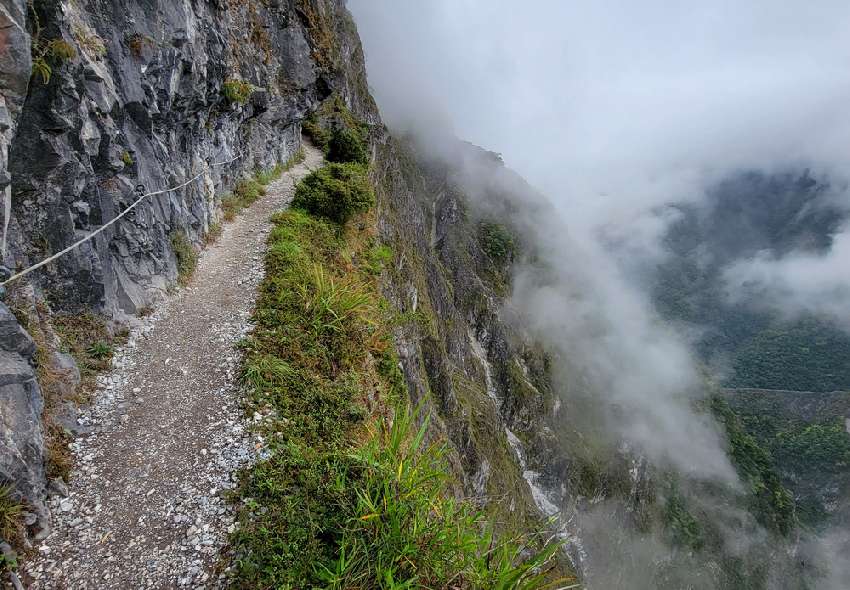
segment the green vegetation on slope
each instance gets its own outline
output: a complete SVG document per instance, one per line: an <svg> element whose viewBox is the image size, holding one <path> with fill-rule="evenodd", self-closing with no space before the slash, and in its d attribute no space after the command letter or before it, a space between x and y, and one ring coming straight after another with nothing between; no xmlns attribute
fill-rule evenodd
<svg viewBox="0 0 850 590"><path fill-rule="evenodd" d="M734 175L708 191L703 206L675 205L676 220L669 225L663 244L672 253L656 268L654 299L663 317L699 327L697 350L710 365L716 361L730 370L724 371L723 384L728 387L828 392L850 388L850 337L826 317L811 315L788 317L765 306L773 294L758 290L735 289L740 298L729 299L729 289L724 272L732 264L751 259L762 251L781 257L790 252L826 252L846 215L829 199L830 188L817 182L806 172L802 174L775 174L745 173Z"/></svg>
<svg viewBox="0 0 850 590"><path fill-rule="evenodd" d="M496 542L478 511L450 496L444 445L426 440L427 419L408 409L406 388L394 354L390 331L393 315L379 294L375 265L389 257L375 242L375 217L364 211L345 226L307 212L319 209L302 188L299 208L275 215L266 262L267 271L255 310L255 330L245 345L244 377L252 392L250 411L266 417L258 425L266 443L267 458L246 473L240 491L242 502L239 531L232 537L237 561L235 585L241 588L542 588L557 546L553 545L527 559L525 543Z"/></svg>
<svg viewBox="0 0 850 590"><path fill-rule="evenodd" d="M850 339L830 322L812 317L808 317L788 323L781 323L760 332L743 344L736 352L733 365L734 378L730 379L729 386L804 391L831 391L847 388L850 384Z"/></svg>
<svg viewBox="0 0 850 590"><path fill-rule="evenodd" d="M348 109L343 100L338 94L334 94L322 103L318 110L311 114L303 121L302 126L304 133L308 135L316 146L322 150L331 162L357 162L365 164L368 160L368 153L366 141L369 131L368 126L361 121Z"/></svg>
<svg viewBox="0 0 850 590"><path fill-rule="evenodd" d="M811 527L820 527L838 509L837 519L847 510L846 504L840 501L850 489L850 437L842 418L850 413L850 393L820 394L750 390L731 391L726 394L730 405L740 417L745 428L772 456L774 468L782 477L784 484L795 493L798 517L802 523Z"/></svg>
<svg viewBox="0 0 850 590"><path fill-rule="evenodd" d="M751 499L751 509L755 517L767 528L782 535L787 535L797 524L793 497L783 485L772 463L771 456L744 428L741 422L725 400L714 396L711 400L711 408L715 416L725 427L729 443L729 455L742 480L750 486Z"/></svg>
<svg viewBox="0 0 850 590"><path fill-rule="evenodd" d="M330 162L351 162L363 164L368 164L368 156L365 144L359 132L358 131L345 128L335 128L332 133L328 145L328 150L327 157Z"/></svg>
<svg viewBox="0 0 850 590"><path fill-rule="evenodd" d="M13 541L18 539L22 532L21 514L23 507L21 503L13 498L13 494L11 486L0 486L0 541Z"/></svg>
<svg viewBox="0 0 850 590"><path fill-rule="evenodd" d="M513 235L506 227L501 224L492 222L482 222L479 226L479 234L483 249L497 264L502 264L512 259L516 248L516 241Z"/></svg>
<svg viewBox="0 0 850 590"><path fill-rule="evenodd" d="M198 254L194 246L188 238L185 232L180 229L171 233L169 237L171 246L177 261L178 283L185 286L189 281L193 274L197 265L198 259Z"/></svg>

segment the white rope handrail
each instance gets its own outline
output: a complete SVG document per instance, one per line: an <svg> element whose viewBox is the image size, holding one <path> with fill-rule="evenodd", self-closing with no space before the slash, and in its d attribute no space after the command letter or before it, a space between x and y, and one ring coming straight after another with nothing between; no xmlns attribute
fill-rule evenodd
<svg viewBox="0 0 850 590"><path fill-rule="evenodd" d="M143 200L148 197L166 193L181 189L204 175L205 171L196 175L192 178L179 185L172 187L148 193L142 195L124 210L112 219L87 235L59 252L13 275L4 281L0 283L0 287L4 287L9 283L26 275L57 259L67 253L71 251L100 233L120 219L133 209ZM241 153L229 160L210 164L209 166L214 167L230 163L242 157Z"/></svg>

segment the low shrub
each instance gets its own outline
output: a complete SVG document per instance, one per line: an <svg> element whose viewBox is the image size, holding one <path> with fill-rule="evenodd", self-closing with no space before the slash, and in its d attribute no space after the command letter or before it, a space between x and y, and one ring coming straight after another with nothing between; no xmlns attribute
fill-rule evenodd
<svg viewBox="0 0 850 590"><path fill-rule="evenodd" d="M307 136L312 140L313 144L324 152L327 153L331 137L331 133L320 124L317 119L315 113L311 113L302 123L302 129Z"/></svg>
<svg viewBox="0 0 850 590"><path fill-rule="evenodd" d="M509 262L515 253L516 245L514 237L509 230L499 223L489 222L483 222L479 228L479 234L482 247L485 252L490 258L499 263Z"/></svg>
<svg viewBox="0 0 850 590"><path fill-rule="evenodd" d="M335 128L332 133L328 145L327 159L332 162L344 163L349 162L364 164L368 164L368 155L365 143L357 132L346 128Z"/></svg>
<svg viewBox="0 0 850 590"><path fill-rule="evenodd" d="M361 165L350 163L331 163L305 177L297 187L292 206L339 223L344 223L354 214L368 210L375 202L374 194L369 184L365 169Z"/></svg>

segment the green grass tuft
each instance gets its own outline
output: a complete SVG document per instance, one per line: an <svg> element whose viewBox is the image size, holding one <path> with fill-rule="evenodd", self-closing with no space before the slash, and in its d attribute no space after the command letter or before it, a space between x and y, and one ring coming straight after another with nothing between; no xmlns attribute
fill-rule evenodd
<svg viewBox="0 0 850 590"><path fill-rule="evenodd" d="M254 89L254 87L249 83L242 80L231 79L226 81L225 81L222 87L222 93L227 100L231 103L238 104L243 104L247 103Z"/></svg>
<svg viewBox="0 0 850 590"><path fill-rule="evenodd" d="M198 260L198 254L194 246L189 240L185 232L181 230L177 230L170 234L170 242L176 258L177 259L178 283L185 286L191 278L196 268Z"/></svg>
<svg viewBox="0 0 850 590"><path fill-rule="evenodd" d="M13 492L11 486L0 486L0 540L15 541L19 540L23 529L21 518L22 518L23 506L19 501L13 498Z"/></svg>
<svg viewBox="0 0 850 590"><path fill-rule="evenodd" d="M87 348L86 352L92 358L100 360L108 358L111 358L113 351L111 345L103 341L97 341Z"/></svg>

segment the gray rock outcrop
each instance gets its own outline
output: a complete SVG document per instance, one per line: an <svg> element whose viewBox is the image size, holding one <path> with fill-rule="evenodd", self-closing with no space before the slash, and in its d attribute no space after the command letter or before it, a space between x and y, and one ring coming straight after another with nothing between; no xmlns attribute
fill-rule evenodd
<svg viewBox="0 0 850 590"><path fill-rule="evenodd" d="M41 420L43 401L32 365L35 345L5 304L0 303L0 478L14 482L23 499L36 506L41 506L45 485L45 474L43 458L43 438Z"/></svg>
<svg viewBox="0 0 850 590"><path fill-rule="evenodd" d="M43 513L42 499L45 483L41 418L43 400L32 364L35 346L32 340L5 304L0 303L0 483L15 482L16 493ZM0 5L0 241L0 254L5 262L7 248L6 231L10 218L12 191L9 163L10 149L24 105L31 71L30 37L26 22L27 6L25 0L11 0Z"/></svg>

